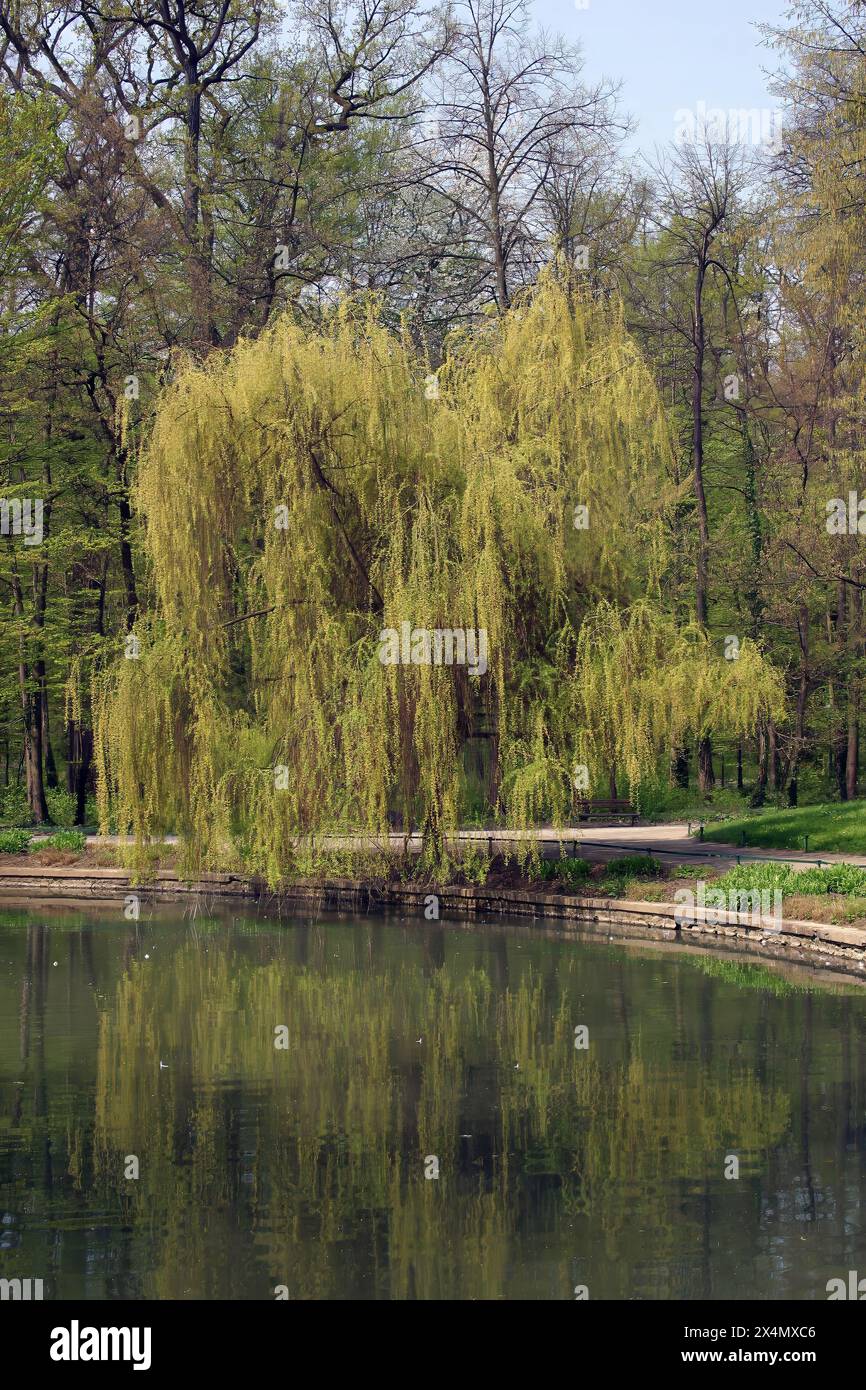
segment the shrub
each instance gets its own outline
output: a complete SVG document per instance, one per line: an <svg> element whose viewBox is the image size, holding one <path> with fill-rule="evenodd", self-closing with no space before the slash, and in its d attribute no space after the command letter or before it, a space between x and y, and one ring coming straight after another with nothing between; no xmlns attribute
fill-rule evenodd
<svg viewBox="0 0 866 1390"><path fill-rule="evenodd" d="M0 821L15 827L30 827L34 822L27 803L26 790L23 784L12 783L5 787L0 786ZM51 822L60 829L72 828L75 823L76 797L64 787L46 788L46 799ZM98 822L98 812L94 796L86 799L85 824L94 825Z"/></svg>
<svg viewBox="0 0 866 1390"><path fill-rule="evenodd" d="M491 861L483 850L474 848L471 845L465 848L460 859L460 868L467 881L481 885L485 883L490 873Z"/></svg>
<svg viewBox="0 0 866 1390"><path fill-rule="evenodd" d="M577 887L583 885L589 877L591 869L587 861L577 858L541 861L539 877L546 881L557 879L573 887Z"/></svg>
<svg viewBox="0 0 866 1390"><path fill-rule="evenodd" d="M74 827L76 807L76 797L65 788L58 787L46 790L46 799L51 819L59 828L69 828Z"/></svg>
<svg viewBox="0 0 866 1390"><path fill-rule="evenodd" d="M806 875L795 875L790 866L780 862L776 862L739 864L717 879L713 886L725 890L745 891L778 889L785 893L792 891L789 886L792 877L802 879ZM809 870L808 873L821 872ZM823 887L816 890L823 892Z"/></svg>
<svg viewBox="0 0 866 1390"><path fill-rule="evenodd" d="M663 865L651 855L630 855L613 859L606 865L606 876L613 878L650 877L660 876L663 872Z"/></svg>
<svg viewBox="0 0 866 1390"><path fill-rule="evenodd" d="M86 837L83 831L77 830L62 830L52 835L34 840L30 847L31 852L36 852L41 849L51 849L61 851L82 852L86 845Z"/></svg>
<svg viewBox="0 0 866 1390"><path fill-rule="evenodd" d="M826 891L832 893L842 893L848 895L866 895L866 868L848 864L841 863L832 865L826 869L821 869L816 872L826 875L827 887ZM808 869L805 873L809 874L816 871ZM796 875L797 880L803 875Z"/></svg>
<svg viewBox="0 0 866 1390"><path fill-rule="evenodd" d="M751 863L737 866L718 879L715 885L725 890L751 891L756 890L780 890L784 896L839 894L847 896L866 896L866 868L844 863L809 868L799 871L783 863Z"/></svg>
<svg viewBox="0 0 866 1390"><path fill-rule="evenodd" d="M652 856L635 854L616 858L608 862L605 868L605 875L601 882L602 891L612 896L622 896L634 890L636 880L661 876L663 872L663 865Z"/></svg>
<svg viewBox="0 0 866 1390"><path fill-rule="evenodd" d="M13 783L0 789L0 819L16 826L27 826L33 821L27 804L26 791L23 785Z"/></svg>
<svg viewBox="0 0 866 1390"><path fill-rule="evenodd" d="M29 832L23 829L0 831L0 853L12 854L26 853L31 836Z"/></svg>

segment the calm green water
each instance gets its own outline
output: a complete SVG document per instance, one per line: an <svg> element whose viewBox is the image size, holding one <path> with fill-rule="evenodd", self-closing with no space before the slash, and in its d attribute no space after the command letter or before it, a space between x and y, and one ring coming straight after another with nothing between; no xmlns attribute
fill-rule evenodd
<svg viewBox="0 0 866 1390"><path fill-rule="evenodd" d="M0 1277L44 1278L46 1298L272 1298L279 1285L294 1299L391 1298L572 1299L583 1284L591 1299L826 1298L827 1279L866 1269L866 990L785 979L755 966L665 950L576 941L502 923L471 928L399 920L183 918L162 913L147 920L0 911ZM739 1158L739 1179L725 1179L726 1155ZM588 1049L575 1049L577 1026L588 1028Z"/></svg>

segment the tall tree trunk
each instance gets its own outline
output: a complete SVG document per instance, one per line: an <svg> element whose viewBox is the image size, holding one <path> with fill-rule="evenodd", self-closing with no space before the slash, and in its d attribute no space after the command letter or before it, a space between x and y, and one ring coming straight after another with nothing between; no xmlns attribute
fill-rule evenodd
<svg viewBox="0 0 866 1390"><path fill-rule="evenodd" d="M23 715L23 756L28 807L33 820L38 824L51 822L46 798L43 771L43 723L41 690L39 680L34 678L34 672L26 656L25 640L22 632L19 641L18 681ZM24 620L24 600L19 578L16 573L13 580L13 601L16 615L20 620Z"/></svg>
<svg viewBox="0 0 866 1390"><path fill-rule="evenodd" d="M839 799L844 802L848 799L846 771L848 736L847 723L842 706L841 693L844 687L844 674L846 662L846 641L845 632L847 608L846 584L840 579L837 585L835 613L828 614L827 623L828 644L833 648L833 676L828 683L828 701L831 708L831 750L832 776L835 780Z"/></svg>
<svg viewBox="0 0 866 1390"><path fill-rule="evenodd" d="M200 155L201 139L202 88L197 64L193 62L187 66L186 74L188 97L185 118L183 221L187 242L186 252L188 285L191 297L191 310L195 327L195 346L204 354L219 342L214 313L212 265L206 244L207 240L201 225L202 188Z"/></svg>
<svg viewBox="0 0 866 1390"><path fill-rule="evenodd" d="M808 613L803 604L798 619L798 627L801 649L801 659L794 733L792 750L787 770L788 790L788 803L792 808L798 804L798 776L800 759L805 740L805 722L810 682L809 674Z"/></svg>
<svg viewBox="0 0 866 1390"><path fill-rule="evenodd" d="M35 822L39 824L51 822L47 802L43 777L42 706L41 693L38 688L31 688L31 674L26 662L19 662L19 686L21 694L24 731L24 761L28 807Z"/></svg>
<svg viewBox="0 0 866 1390"><path fill-rule="evenodd" d="M831 751L833 766L833 771L840 801L847 801L848 796L846 770L848 743L848 733L847 728L839 727L835 734Z"/></svg>
<svg viewBox="0 0 866 1390"><path fill-rule="evenodd" d="M768 756L768 784L771 792L778 792L781 780L781 760L778 733L773 719L767 719Z"/></svg>
<svg viewBox="0 0 866 1390"><path fill-rule="evenodd" d="M59 786L58 774L50 737L49 704L47 690L45 664L41 659L37 664L37 678L40 683L42 722L42 735L45 769L46 788L54 790Z"/></svg>
<svg viewBox="0 0 866 1390"><path fill-rule="evenodd" d="M756 781L751 798L751 805L756 808L763 806L765 802L768 777L768 742L765 719L761 717L758 722L757 739L757 754L758 768Z"/></svg>
<svg viewBox="0 0 866 1390"><path fill-rule="evenodd" d="M687 789L689 785L689 752L687 748L679 747L673 750L671 769L675 785L683 789Z"/></svg>
<svg viewBox="0 0 866 1390"><path fill-rule="evenodd" d="M848 698L845 778L847 797L851 801L857 794L859 746L860 681L857 675L852 673L848 687ZM851 665L856 670L855 663L862 650L862 590L855 588L850 598L849 648L852 660Z"/></svg>
<svg viewBox="0 0 866 1390"><path fill-rule="evenodd" d="M76 774L78 757L77 726L75 721L69 720L66 724L66 789L69 793L74 795L76 786Z"/></svg>
<svg viewBox="0 0 866 1390"><path fill-rule="evenodd" d="M696 572L696 618L701 627L706 628L708 616L709 550L709 523L703 472L704 459L702 414L705 354L705 335L702 300L709 250L710 232L705 234L696 272L693 311L692 450L693 477L698 525L698 548ZM711 791L715 781L712 759L712 738L708 733L700 737L698 751L698 777L700 790L704 793Z"/></svg>
<svg viewBox="0 0 866 1390"><path fill-rule="evenodd" d="M708 591L709 537L708 514L703 473L704 460L702 403L704 378L705 338L702 298L708 252L708 239L706 237L696 276L693 311L693 342L694 348L692 390L692 457L694 488L698 525L698 548L696 578L696 617L699 624L705 628L708 617Z"/></svg>
<svg viewBox="0 0 866 1390"><path fill-rule="evenodd" d="M77 771L75 791L76 801L75 824L82 827L86 822L86 801L89 775L92 764L93 746L93 732L88 729L81 729L79 738L80 746L80 757Z"/></svg>
<svg viewBox="0 0 866 1390"><path fill-rule="evenodd" d="M126 490L127 482L125 474L121 476L122 491L117 501L119 520L119 545L126 603L126 629L131 632L137 616L139 603L135 575L133 557L129 536L132 517L132 511Z"/></svg>
<svg viewBox="0 0 866 1390"><path fill-rule="evenodd" d="M715 784L715 776L712 758L712 740L710 735L705 735L700 739L698 747L698 775L699 787L702 792L707 793L711 791Z"/></svg>
<svg viewBox="0 0 866 1390"><path fill-rule="evenodd" d="M494 265L496 299L499 310L504 313L509 306L510 300L507 279L505 241L502 222L500 176L496 161L497 135L497 116L490 88L490 68L483 59L480 74L485 133L484 138L487 162L486 186L487 200L490 216L489 228Z"/></svg>
<svg viewBox="0 0 866 1390"><path fill-rule="evenodd" d="M847 741L845 775L846 796L848 800L856 799L857 793L859 750L859 718L860 696L859 682L853 678L849 686Z"/></svg>

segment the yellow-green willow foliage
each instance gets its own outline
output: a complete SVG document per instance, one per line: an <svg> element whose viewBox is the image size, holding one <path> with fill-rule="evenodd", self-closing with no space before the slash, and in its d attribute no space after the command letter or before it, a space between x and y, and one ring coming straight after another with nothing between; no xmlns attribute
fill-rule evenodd
<svg viewBox="0 0 866 1390"><path fill-rule="evenodd" d="M780 720L785 712L783 674L764 659L754 642L746 638L726 655L697 623L679 629L673 621L641 601L624 611L602 601L583 623L578 639L573 690L581 760L590 768L618 763L632 785L638 785L658 759L660 730L665 732L672 748L720 727L742 737L753 731L760 713Z"/></svg>
<svg viewBox="0 0 866 1390"><path fill-rule="evenodd" d="M198 365L183 364L161 401L136 484L157 598L156 616L140 632L140 659L120 661L98 679L95 700L101 817L143 840L168 826L182 832L191 865L224 862L231 844L272 881L324 863L321 833L341 826L381 831L392 809L423 826L427 866L445 867L444 835L466 811L466 752L475 738L489 746L486 795L506 818L561 817L571 806L571 768L581 742L575 715L575 654L580 628L599 600L661 608L664 509L672 500L668 431L657 393L616 303L587 297L557 267L505 316L455 338L436 378L405 337L385 330L372 303L345 303L315 332L285 315L265 335ZM468 665L383 663L380 633L421 629L486 633L487 672L471 675ZM623 754L635 782L647 760ZM647 738L656 744L664 731L648 723Z"/></svg>

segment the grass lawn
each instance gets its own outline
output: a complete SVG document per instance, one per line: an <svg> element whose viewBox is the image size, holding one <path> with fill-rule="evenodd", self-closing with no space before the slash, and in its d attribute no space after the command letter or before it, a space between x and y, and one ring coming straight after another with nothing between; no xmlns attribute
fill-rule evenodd
<svg viewBox="0 0 866 1390"><path fill-rule="evenodd" d="M639 799L641 819L646 823L662 823L674 821L698 821L708 824L726 817L736 817L748 814L748 796L729 786L724 788L716 786L710 798L693 788L686 790L666 788L663 795L656 798Z"/></svg>
<svg viewBox="0 0 866 1390"><path fill-rule="evenodd" d="M721 822L705 829L704 840L740 844L742 838L746 846L798 850L803 851L804 836L808 836L809 852L823 850L866 855L866 799L845 803L832 803L804 806L789 810L769 809Z"/></svg>

